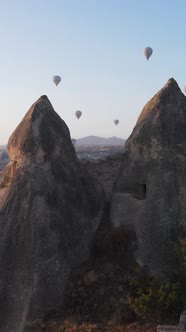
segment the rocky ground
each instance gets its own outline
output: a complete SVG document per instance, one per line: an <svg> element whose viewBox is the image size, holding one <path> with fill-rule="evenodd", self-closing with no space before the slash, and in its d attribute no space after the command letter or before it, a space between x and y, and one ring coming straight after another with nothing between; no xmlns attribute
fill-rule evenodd
<svg viewBox="0 0 186 332"><path fill-rule="evenodd" d="M97 257L91 260L79 268L78 271L72 273L67 290L65 304L65 311L60 311L52 313L52 317L48 317L46 321L39 324L36 330L38 332L97 332L101 331L110 332L143 332L155 332L157 327L152 324L146 324L138 321L132 312L127 308L126 301L129 275L126 268L127 264L122 264L122 258L127 263L127 258L124 251L119 253L120 249L118 245L118 249L114 248L107 251L107 256L103 253L97 253ZM118 241L113 239L112 245L117 247ZM121 261L117 258L119 257Z"/></svg>
<svg viewBox="0 0 186 332"><path fill-rule="evenodd" d="M120 232L114 232L108 228L106 233L107 225L103 225L97 234L95 245L91 256L89 260L76 270L73 270L67 288L65 303L65 310L59 310L51 314L51 317L47 317L45 322L40 323L36 331L41 332L47 331L56 332L66 331L67 332L97 332L102 331L109 332L122 332L126 331L131 332L155 332L157 327L152 324L145 324L138 322L136 317L129 309L126 303L127 295L127 290L129 286L129 281L132 271L128 270L128 265L132 258L127 249L127 240L124 233ZM124 239L126 246L121 245Z"/></svg>
<svg viewBox="0 0 186 332"><path fill-rule="evenodd" d="M67 320L66 320L61 324L56 323L49 325L47 326L49 327L41 326L38 330L38 332L44 332L42 331L51 332L49 331L56 332L102 332L100 331L107 332L156 332L157 328L151 324L144 324L136 322L135 323L127 324L117 324L113 321L109 321L105 324L83 323L78 324Z"/></svg>

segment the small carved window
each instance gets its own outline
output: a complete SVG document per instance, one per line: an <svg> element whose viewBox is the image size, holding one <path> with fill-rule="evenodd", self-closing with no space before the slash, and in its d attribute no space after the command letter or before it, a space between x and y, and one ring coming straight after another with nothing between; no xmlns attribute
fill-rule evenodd
<svg viewBox="0 0 186 332"><path fill-rule="evenodd" d="M135 193L133 193L133 196L138 199L141 200L146 198L146 184L138 184Z"/></svg>

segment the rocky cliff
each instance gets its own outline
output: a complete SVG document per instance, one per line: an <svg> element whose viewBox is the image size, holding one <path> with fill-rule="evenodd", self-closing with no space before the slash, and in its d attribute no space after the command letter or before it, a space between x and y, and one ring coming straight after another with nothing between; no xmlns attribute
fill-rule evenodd
<svg viewBox="0 0 186 332"><path fill-rule="evenodd" d="M177 265L175 249L175 241L179 236L181 231L186 225L186 116L186 98L182 93L175 80L171 78L164 87L146 104L139 117L132 133L126 142L124 154L124 160L121 171L115 184L112 198L111 217L112 223L116 228L120 225L124 225L126 229L131 231L136 239L136 258L141 265L147 265L152 272L167 275L177 269Z"/></svg>
<svg viewBox="0 0 186 332"><path fill-rule="evenodd" d="M27 331L28 325L42 318L63 304L65 286L72 266L76 266L85 260L88 256L92 240L99 224L104 203L104 198L101 187L83 168L79 162L72 144L68 128L64 122L55 112L47 96L43 96L33 104L10 138L8 144L8 152L11 160L0 173L0 269L0 331L7 332L13 331L18 332Z"/></svg>

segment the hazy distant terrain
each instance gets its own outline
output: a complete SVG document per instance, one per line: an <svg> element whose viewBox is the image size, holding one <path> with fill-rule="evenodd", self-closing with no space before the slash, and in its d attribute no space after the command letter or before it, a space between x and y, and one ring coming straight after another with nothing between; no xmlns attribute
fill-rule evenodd
<svg viewBox="0 0 186 332"><path fill-rule="evenodd" d="M118 153L123 151L125 143L125 140L117 137L104 138L96 136L86 136L88 137L81 138L76 140L76 144L75 147L78 158L87 160L103 158L110 155L114 155ZM9 159L8 155L6 151L6 145L0 145L0 170L8 163Z"/></svg>
<svg viewBox="0 0 186 332"><path fill-rule="evenodd" d="M96 136L86 136L88 137L81 138L76 140L76 142L75 147L78 158L87 160L103 158L108 156L117 154L119 152L123 152L125 143L125 140L120 138L116 137L105 138Z"/></svg>
<svg viewBox="0 0 186 332"><path fill-rule="evenodd" d="M114 137L105 138L97 136L91 136L84 137L76 140L76 145L94 145L111 146L117 146L121 145L124 146L125 140L117 137L112 136Z"/></svg>
<svg viewBox="0 0 186 332"><path fill-rule="evenodd" d="M95 145L83 145L81 146L75 146L76 151L78 158L87 160L103 158L109 156L117 154L124 151L124 147L123 145L113 146Z"/></svg>
<svg viewBox="0 0 186 332"><path fill-rule="evenodd" d="M9 159L9 157L6 151L6 145L0 145L0 170L8 163Z"/></svg>

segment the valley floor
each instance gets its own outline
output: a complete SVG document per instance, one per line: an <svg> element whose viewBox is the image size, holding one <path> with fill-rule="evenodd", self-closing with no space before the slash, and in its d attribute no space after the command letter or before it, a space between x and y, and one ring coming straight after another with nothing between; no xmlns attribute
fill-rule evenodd
<svg viewBox="0 0 186 332"><path fill-rule="evenodd" d="M117 324L111 321L106 322L108 323L103 324L83 323L79 324L68 321L64 321L62 324L58 323L49 324L48 327L44 326L40 328L37 332L90 332L141 332L156 332L157 328L154 326L150 324L142 324L137 322L126 325L127 324Z"/></svg>

